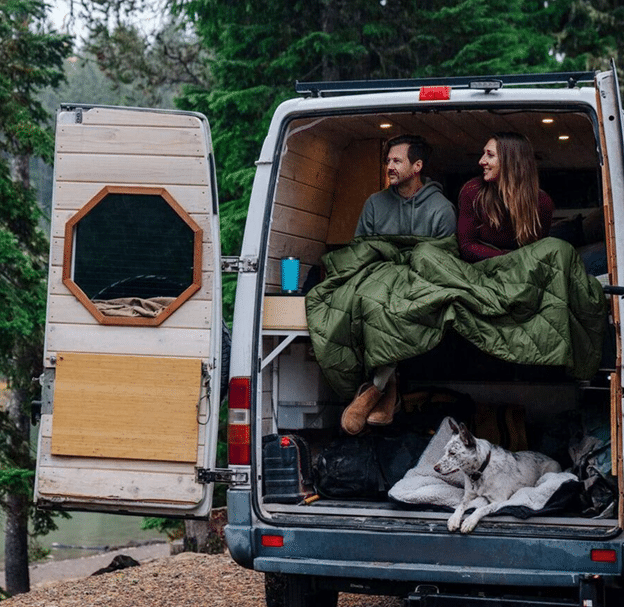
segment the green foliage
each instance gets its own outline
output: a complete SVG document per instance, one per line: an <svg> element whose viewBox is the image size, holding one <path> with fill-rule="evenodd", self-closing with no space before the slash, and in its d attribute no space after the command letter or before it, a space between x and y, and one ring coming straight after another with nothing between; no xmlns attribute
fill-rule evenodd
<svg viewBox="0 0 624 607"><path fill-rule="evenodd" d="M141 529L146 530L150 530L154 529L161 533L165 534L170 541L183 537L184 533L184 521L180 519L176 519L156 517L144 517L141 524Z"/></svg>
<svg viewBox="0 0 624 607"><path fill-rule="evenodd" d="M35 154L49 160L52 156L53 142L51 133L45 126L46 112L35 95L38 89L48 86L56 86L63 79L62 64L63 58L71 49L68 37L43 31L45 4L40 0L14 0L0 4L0 170L0 372L8 377L12 387L31 387L32 369L19 368L15 366L19 351L31 347L33 338L40 339L40 328L44 319L47 240L38 227L40 213L21 159Z"/></svg>
<svg viewBox="0 0 624 607"><path fill-rule="evenodd" d="M0 496L5 493L8 492L24 494L28 495L30 491L30 485L35 473L31 470L0 469Z"/></svg>
<svg viewBox="0 0 624 607"><path fill-rule="evenodd" d="M28 552L29 558L29 562L33 562L42 561L48 558L51 553L51 549L47 548L42 545L35 539L31 539L29 543Z"/></svg>

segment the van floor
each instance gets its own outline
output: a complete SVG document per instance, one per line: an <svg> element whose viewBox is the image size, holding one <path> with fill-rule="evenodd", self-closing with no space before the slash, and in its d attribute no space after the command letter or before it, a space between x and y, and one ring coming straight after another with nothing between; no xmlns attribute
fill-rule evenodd
<svg viewBox="0 0 624 607"><path fill-rule="evenodd" d="M323 524L357 528L368 527L379 527L385 529L398 526L408 528L413 531L446 532L446 523L451 511L444 512L409 508L391 501L378 502L357 500L338 500L320 499L310 504L302 505L269 503L262 506L276 523L282 519L284 523L304 524L309 520L314 520L318 525L318 517L323 516ZM473 533L495 533L505 535L524 535L537 536L545 534L559 536L588 537L598 539L605 539L620 532L616 518L588 518L566 513L561 516L536 516L525 520L505 515L493 515L482 519Z"/></svg>

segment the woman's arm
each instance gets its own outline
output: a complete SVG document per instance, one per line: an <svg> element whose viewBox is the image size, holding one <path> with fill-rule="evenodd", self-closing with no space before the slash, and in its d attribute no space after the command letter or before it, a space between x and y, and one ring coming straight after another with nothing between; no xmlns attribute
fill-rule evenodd
<svg viewBox="0 0 624 607"><path fill-rule="evenodd" d="M497 248L488 244L482 240L481 227L482 223L477 216L474 209L474 201L478 192L480 184L480 180L474 179L465 184L459 194L459 211L457 227L457 235L461 257L465 260L470 262L474 262L504 254L506 251Z"/></svg>
<svg viewBox="0 0 624 607"><path fill-rule="evenodd" d="M549 195L545 191L539 190L538 207L538 213L540 221L541 231L541 238L548 236L552 222L552 218L554 210L554 203Z"/></svg>

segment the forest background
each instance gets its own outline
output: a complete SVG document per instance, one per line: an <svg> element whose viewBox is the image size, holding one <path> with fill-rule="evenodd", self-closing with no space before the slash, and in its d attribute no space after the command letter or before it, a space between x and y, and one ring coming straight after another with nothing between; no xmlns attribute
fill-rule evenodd
<svg viewBox="0 0 624 607"><path fill-rule="evenodd" d="M5 509L7 590L11 593L28 591L28 520L31 534L44 533L55 521L48 515L36 514L30 505L34 463L29 441L30 403L38 398L38 385L31 380L40 375L47 265L47 235L51 200L52 114L61 102L73 102L177 108L205 113L211 125L216 158L219 193L222 254L238 254L257 157L275 107L294 94L294 81L434 77L609 69L611 58L617 64L623 49L624 7L616 0L276 0L65 0L69 10L60 32L49 21L51 7L42 0L0 0L0 378L6 379L10 392L0 416L0 505ZM236 277L224 275L224 315L231 320Z"/></svg>

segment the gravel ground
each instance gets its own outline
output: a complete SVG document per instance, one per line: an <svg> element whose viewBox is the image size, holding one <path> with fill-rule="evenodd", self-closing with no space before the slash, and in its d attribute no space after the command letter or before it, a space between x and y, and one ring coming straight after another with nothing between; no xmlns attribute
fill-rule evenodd
<svg viewBox="0 0 624 607"><path fill-rule="evenodd" d="M29 593L16 596L3 602L3 607L216 607L265 607L263 574L247 570L234 563L227 553L215 555L182 553L177 555L139 561L141 565L114 572L71 580L42 582ZM400 600L395 598L341 594L338 605L342 607L400 607ZM113 555L108 555L108 563Z"/></svg>

